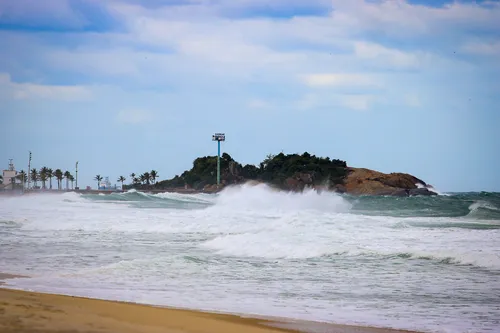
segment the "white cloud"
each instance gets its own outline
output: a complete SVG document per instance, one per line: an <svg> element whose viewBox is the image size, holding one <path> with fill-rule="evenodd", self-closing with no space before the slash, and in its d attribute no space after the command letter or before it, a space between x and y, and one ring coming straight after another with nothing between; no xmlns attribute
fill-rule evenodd
<svg viewBox="0 0 500 333"><path fill-rule="evenodd" d="M110 82L115 81L117 86L124 84L146 89L173 89L195 91L203 85L224 87L230 84L263 83L307 95L310 88L338 93L377 93L387 97L389 83L400 82L394 77L407 69L457 69L456 60L439 58L424 46L421 51L411 52L400 50L394 44L390 47L363 40L364 33L381 30L390 37L429 33L429 38L441 38L440 29L433 30L440 19L450 32L455 26L468 22L480 25L484 21L494 28L498 25L495 20L499 7L494 4L490 12L481 6L458 3L441 8L434 8L410 4L405 1L349 1L333 0L334 9L330 16L279 19L255 17L241 19L224 17L223 7L246 8L256 5L250 0L233 1L225 0L215 1L193 0L189 6L158 6L150 8L114 0L104 4L126 32L98 33L57 34L57 38L71 38L71 47L64 47L64 39L54 44L45 44L44 39L47 35L49 42L53 36L41 33L31 39L35 46L39 68L48 65L50 69L65 74L83 74L91 80ZM337 105L359 110L370 108L374 99L357 95L329 100L314 94L302 99L301 105ZM49 90L26 87L16 95L20 98L29 95L58 95ZM247 103L250 108L269 108L265 101L255 100ZM1 61L6 53L11 55L14 62L16 46L13 42L0 56ZM17 52L26 54L30 39L23 40ZM82 87L76 86L65 90L66 95L76 95ZM271 4L284 7L288 1L280 0ZM317 4L326 5L322 0L315 0ZM483 47L483 53L494 52ZM400 104L404 102L400 96L396 96ZM468 12L479 15L479 20ZM44 73L34 73L39 77Z"/></svg>
<svg viewBox="0 0 500 333"><path fill-rule="evenodd" d="M338 73L324 73L322 74L313 74L305 75L301 77L303 82L307 85L313 87L320 87L351 86L376 86L377 82L371 77L367 75L360 74Z"/></svg>
<svg viewBox="0 0 500 333"><path fill-rule="evenodd" d="M362 42L354 42L354 54L360 59L365 59L372 60L378 64L387 64L392 67L399 68L409 68L418 67L425 58L421 55L412 54L395 49L391 49L374 43Z"/></svg>
<svg viewBox="0 0 500 333"><path fill-rule="evenodd" d="M364 23L363 19L384 8L396 14L404 15L422 10L419 6L410 5L403 1L401 5L405 9L397 8L387 2L376 3L354 0L360 7L360 12L345 2L334 1L335 9L331 16L315 17L295 17L288 20L267 18L228 19L220 16L220 6L228 6L226 0L212 3L195 0L188 6L169 6L148 8L116 1L105 3L109 10L127 29L126 33L96 33L76 34L70 36L81 42L79 46L65 49L59 46L47 48L38 56L55 70L62 70L109 79L118 77L131 79L136 85L165 83L171 85L189 81L204 82L225 79L282 83L293 83L292 78L303 73L327 73L354 72L360 74L333 77L329 74L312 76L305 80L308 85L317 87L321 86L350 85L379 86L380 83L363 81L367 71L383 69L400 70L420 68L422 64L433 66L440 60L429 52L407 52L373 43L357 40L352 37L371 29L370 23ZM400 18L384 15L382 19L393 28ZM251 4L244 1L229 4L245 8ZM276 5L285 5L285 1L280 0Z"/></svg>
<svg viewBox="0 0 500 333"><path fill-rule="evenodd" d="M476 3L454 2L441 7L437 7L414 4L404 0L382 0L378 1L356 0L332 0L335 11L333 15L340 17L354 29L382 31L389 36L428 35L436 36L446 31L456 33L458 29L462 32L472 31L470 29L483 29L500 31L500 3L491 1L480 4Z"/></svg>
<svg viewBox="0 0 500 333"><path fill-rule="evenodd" d="M260 99L251 99L247 104L248 107L252 109L268 109L272 107L272 105L270 102Z"/></svg>
<svg viewBox="0 0 500 333"><path fill-rule="evenodd" d="M93 96L90 88L83 86L72 86L50 85L43 85L31 83L16 83L12 81L10 75L5 73L0 73L0 86L7 98L22 100L27 99L40 99L66 101L75 101L88 100Z"/></svg>
<svg viewBox="0 0 500 333"><path fill-rule="evenodd" d="M332 111L341 110L368 111L379 98L375 95L369 94L330 94L323 92L315 92L313 93L308 93L301 97L301 98L294 102L295 107L300 110L326 109Z"/></svg>
<svg viewBox="0 0 500 333"><path fill-rule="evenodd" d="M488 56L493 56L500 57L500 37L499 40L490 42L470 42L465 44L462 48L462 50L468 53L477 55Z"/></svg>
<svg viewBox="0 0 500 333"><path fill-rule="evenodd" d="M345 96L341 96L340 100L342 105L352 110L361 111L365 111L370 109L371 105L376 99L376 97L372 95L343 95Z"/></svg>
<svg viewBox="0 0 500 333"><path fill-rule="evenodd" d="M135 109L131 109L129 110L121 110L117 115L117 120L120 122L128 124L142 124L151 122L154 120L154 116L150 111L144 110Z"/></svg>

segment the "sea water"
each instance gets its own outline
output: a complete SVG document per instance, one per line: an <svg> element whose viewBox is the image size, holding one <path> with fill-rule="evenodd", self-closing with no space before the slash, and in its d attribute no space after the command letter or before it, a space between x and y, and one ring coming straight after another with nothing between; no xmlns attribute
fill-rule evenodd
<svg viewBox="0 0 500 333"><path fill-rule="evenodd" d="M201 194L191 195L168 193L152 195L134 191L104 195L67 193L61 194L33 194L17 197L0 197L0 272L26 275L30 278L7 280L7 286L13 288L178 307L329 322L409 329L432 332L500 332L500 193L467 193L442 195L435 197L355 197L309 191L299 194L274 191L264 185L230 188L216 195Z"/></svg>

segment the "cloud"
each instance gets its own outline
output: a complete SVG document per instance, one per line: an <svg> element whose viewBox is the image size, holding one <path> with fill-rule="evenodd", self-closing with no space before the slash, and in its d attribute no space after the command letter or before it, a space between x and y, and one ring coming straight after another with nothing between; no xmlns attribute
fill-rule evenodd
<svg viewBox="0 0 500 333"><path fill-rule="evenodd" d="M323 92L312 92L304 95L293 103L293 106L299 110L305 111L310 110L318 110L316 109L331 111L351 110L352 111L365 111L370 110L375 102L381 98L371 94L331 94Z"/></svg>
<svg viewBox="0 0 500 333"><path fill-rule="evenodd" d="M251 99L247 104L248 107L252 109L268 109L272 107L272 104L269 102L265 100L261 99Z"/></svg>
<svg viewBox="0 0 500 333"><path fill-rule="evenodd" d="M376 99L376 97L372 95L343 95L345 96L341 96L340 101L343 106L349 109L359 111L366 111L370 109L371 105Z"/></svg>
<svg viewBox="0 0 500 333"><path fill-rule="evenodd" d="M375 86L379 84L371 77L367 75L359 74L337 73L325 73L323 74L313 74L305 75L301 77L303 82L307 85L311 87L324 87L347 86Z"/></svg>
<svg viewBox="0 0 500 333"><path fill-rule="evenodd" d="M371 60L374 63L378 65L387 65L393 68L418 68L424 59L423 55L418 56L418 55L405 52L395 49L388 48L375 43L361 42L354 42L354 50L355 56L361 59Z"/></svg>
<svg viewBox="0 0 500 333"><path fill-rule="evenodd" d="M154 115L150 111L144 110L134 109L130 109L132 110L123 110L119 112L118 113L116 119L120 122L127 124L143 124L152 122L154 119Z"/></svg>
<svg viewBox="0 0 500 333"><path fill-rule="evenodd" d="M34 99L45 100L72 101L79 101L88 100L93 96L90 88L83 86L69 86L47 85L43 85L31 83L16 83L12 81L10 75L5 73L0 73L0 86L6 98L20 100Z"/></svg>
<svg viewBox="0 0 500 333"><path fill-rule="evenodd" d="M332 0L334 11L333 15L343 19L353 29L359 29L382 32L388 36L431 35L435 36L445 33L470 33L476 31L495 30L500 32L500 3L491 1L465 3L457 1L438 7L413 4L403 0L399 1L385 0L370 1L364 0Z"/></svg>
<svg viewBox="0 0 500 333"><path fill-rule="evenodd" d="M462 48L462 50L470 54L485 56L491 56L500 57L500 40L495 41L485 42L470 42L465 44Z"/></svg>
<svg viewBox="0 0 500 333"><path fill-rule="evenodd" d="M68 28L81 28L87 21L83 16L73 10L68 0L21 0L11 1L7 0L5 1L0 1L0 24L15 27L60 27L61 25Z"/></svg>

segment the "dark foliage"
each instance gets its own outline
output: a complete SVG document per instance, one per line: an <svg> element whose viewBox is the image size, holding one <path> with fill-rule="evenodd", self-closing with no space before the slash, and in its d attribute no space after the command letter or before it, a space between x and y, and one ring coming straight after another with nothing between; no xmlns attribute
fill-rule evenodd
<svg viewBox="0 0 500 333"><path fill-rule="evenodd" d="M225 153L221 156L221 180L226 183L239 183L248 180L259 180L279 186L283 186L287 178L292 177L298 174L305 173L312 175L315 184L319 184L328 181L332 184L340 184L345 176L347 166L345 161L335 160L313 156L306 152L302 155L294 154L288 154L268 155L265 160L260 163L259 167L252 165L247 165L243 166L232 159L229 154ZM216 184L217 170L217 156L206 156L195 159L193 163L193 168L169 180L158 182L155 187L158 188L177 188L187 186L197 189L201 189L206 185Z"/></svg>

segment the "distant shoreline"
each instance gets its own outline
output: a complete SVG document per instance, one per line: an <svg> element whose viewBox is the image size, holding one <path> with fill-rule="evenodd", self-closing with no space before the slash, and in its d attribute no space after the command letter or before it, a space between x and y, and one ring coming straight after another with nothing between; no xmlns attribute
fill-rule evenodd
<svg viewBox="0 0 500 333"><path fill-rule="evenodd" d="M14 191L10 190L0 191L0 196L15 196L35 194L55 194L70 193L72 192L80 194L104 194L123 193L128 192L132 189L124 190L119 189L115 190L93 190L95 189L88 190L84 189L74 190L40 190L25 190L24 192L20 190L16 190ZM159 193L176 193L187 194L210 193L208 192L191 189L175 188L170 189L141 189L137 190L138 192L158 194Z"/></svg>

